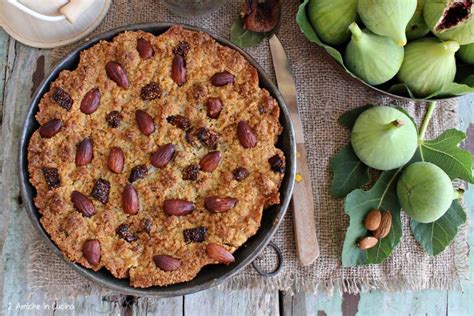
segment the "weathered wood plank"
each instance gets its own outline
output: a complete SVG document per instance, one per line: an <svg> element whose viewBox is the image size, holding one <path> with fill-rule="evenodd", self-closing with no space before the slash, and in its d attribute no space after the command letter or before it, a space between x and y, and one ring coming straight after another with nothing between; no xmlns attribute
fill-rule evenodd
<svg viewBox="0 0 474 316"><path fill-rule="evenodd" d="M184 299L184 306L185 314L190 316L197 315L223 315L227 316L240 315L279 315L279 300L278 291L266 292L259 290L245 290L229 292L216 289L209 290L186 296Z"/></svg>
<svg viewBox="0 0 474 316"><path fill-rule="evenodd" d="M162 299L148 298L142 299L144 304L142 305L138 304L133 310L133 315L161 315L165 316L172 315L183 315L185 314L183 301L184 302L182 295L181 297Z"/></svg>
<svg viewBox="0 0 474 316"><path fill-rule="evenodd" d="M3 103L4 87L5 87L4 83L5 81L7 68L6 65L8 53L9 41L9 36L2 30L4 29L0 29L0 114L2 113L3 109ZM1 122L1 117L0 119L0 124Z"/></svg>
<svg viewBox="0 0 474 316"><path fill-rule="evenodd" d="M0 196L3 203L0 211L2 218L0 225L1 238L10 241L2 244L3 290L3 308L19 303L22 304L32 302L35 298L26 301L26 296L17 296L26 294L25 283L25 263L24 259L26 246L14 241L20 240L33 229L26 216L19 204L19 191L17 167L18 139L19 133L29 100L29 95L21 93L31 88L31 81L24 75L25 69L34 69L35 61L39 55L38 51L29 50L24 47L18 48L15 41L9 41L8 49L7 68L4 84L5 84L3 99L4 108L3 115L1 146L3 150L1 178L3 181ZM16 229L6 229L12 226Z"/></svg>
<svg viewBox="0 0 474 316"><path fill-rule="evenodd" d="M466 282L463 291L454 291L448 292L448 302L446 312L450 315L474 315L474 304L472 300L474 296L474 284L471 282ZM467 130L468 138L463 146L473 153L474 153L474 93L469 96L462 98L459 103L458 111L460 119L460 124L459 128L462 130ZM466 207L469 212L469 216L471 221L469 237L469 244L474 246L474 226L472 222L474 207L474 185L469 185L468 190L465 195L465 200ZM474 279L474 256L472 252L470 254L470 279Z"/></svg>

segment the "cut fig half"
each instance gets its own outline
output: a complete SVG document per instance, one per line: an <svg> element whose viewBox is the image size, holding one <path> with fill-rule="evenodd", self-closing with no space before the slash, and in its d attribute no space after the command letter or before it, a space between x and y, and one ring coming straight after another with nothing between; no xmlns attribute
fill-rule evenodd
<svg viewBox="0 0 474 316"><path fill-rule="evenodd" d="M461 25L467 22L472 16L472 0L456 0L450 2L446 7L441 18L435 27L435 30L440 33L456 27Z"/></svg>
<svg viewBox="0 0 474 316"><path fill-rule="evenodd" d="M246 0L244 9L242 13L244 20L244 28L251 31L260 33L265 32L269 32L275 28L278 24L280 19L281 5L280 0Z"/></svg>

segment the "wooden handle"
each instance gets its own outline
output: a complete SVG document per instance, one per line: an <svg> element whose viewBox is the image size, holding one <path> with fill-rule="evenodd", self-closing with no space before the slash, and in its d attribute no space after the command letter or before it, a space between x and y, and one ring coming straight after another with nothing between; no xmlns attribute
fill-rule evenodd
<svg viewBox="0 0 474 316"><path fill-rule="evenodd" d="M93 0L70 0L69 3L60 8L59 12L66 17L66 18L69 22L74 23L77 19L89 6L93 4Z"/></svg>
<svg viewBox="0 0 474 316"><path fill-rule="evenodd" d="M315 217L312 188L311 186L310 173L307 162L307 154L303 143L297 143L297 172L295 186L292 200L294 213L295 232L297 252L302 266L307 266L314 262L319 256L319 245L316 232Z"/></svg>

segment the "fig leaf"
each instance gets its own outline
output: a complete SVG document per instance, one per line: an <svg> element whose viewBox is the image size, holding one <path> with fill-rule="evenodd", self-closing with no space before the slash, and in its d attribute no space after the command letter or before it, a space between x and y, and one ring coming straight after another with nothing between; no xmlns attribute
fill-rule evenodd
<svg viewBox="0 0 474 316"><path fill-rule="evenodd" d="M342 263L344 267L369 264L376 264L381 263L390 256L395 247L399 244L402 234L400 214L400 205L396 193L396 185L402 168L383 172L372 188L368 191L364 191L360 189L353 191L346 197L344 206L345 212L350 218L350 224L347 230L342 253ZM373 248L366 250L361 250L356 246L359 239L367 234L367 230L364 226L364 220L368 212L375 208L382 210L389 210L392 215L392 227L388 236L380 240L378 244Z"/></svg>
<svg viewBox="0 0 474 316"><path fill-rule="evenodd" d="M437 138L433 140L425 140L421 142L411 162L420 161L424 161L433 163L445 171L451 179L461 179L474 184L474 180L472 168L472 155L467 151L459 148L459 144L467 137L464 133L455 129L448 129Z"/></svg>
<svg viewBox="0 0 474 316"><path fill-rule="evenodd" d="M330 164L333 174L333 178L331 188L331 193L333 197L341 198L345 196L355 189L357 189L369 182L369 168L361 162L354 152L351 145L349 144L342 149L331 159Z"/></svg>
<svg viewBox="0 0 474 316"><path fill-rule="evenodd" d="M360 114L376 105L368 104L367 105L350 110L341 115L338 120L340 124L344 126L349 129L353 129L352 128Z"/></svg>
<svg viewBox="0 0 474 316"><path fill-rule="evenodd" d="M464 224L466 221L466 214L463 208L456 199L454 200L446 213L439 219L431 223L420 223L412 219L410 221L410 226L414 236L424 250L431 256L435 256L444 251L454 239L458 231L460 225Z"/></svg>
<svg viewBox="0 0 474 316"><path fill-rule="evenodd" d="M278 24L271 32L263 32L261 33L250 31L244 28L244 22L243 18L239 16L234 22L231 27L230 36L230 41L242 48L247 48L256 46L266 38L271 37L278 29Z"/></svg>

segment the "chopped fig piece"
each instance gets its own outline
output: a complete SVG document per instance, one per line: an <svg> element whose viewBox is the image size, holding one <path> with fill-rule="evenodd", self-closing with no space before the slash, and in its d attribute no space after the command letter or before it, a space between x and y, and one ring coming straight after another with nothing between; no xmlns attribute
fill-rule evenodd
<svg viewBox="0 0 474 316"><path fill-rule="evenodd" d="M246 168L242 167L236 167L238 168L234 169L233 174L234 178L238 181L241 181L248 177L249 173L249 172Z"/></svg>
<svg viewBox="0 0 474 316"><path fill-rule="evenodd" d="M281 4L279 0L246 0L245 12L243 12L244 24L245 29L256 32L269 32L275 28L278 24L280 19L281 8Z"/></svg>
<svg viewBox="0 0 474 316"><path fill-rule="evenodd" d="M191 126L190 121L188 118L182 115L170 115L172 116L168 116L167 119L168 123L169 123L183 130L186 130Z"/></svg>
<svg viewBox="0 0 474 316"><path fill-rule="evenodd" d="M52 99L59 105L68 111L70 111L72 107L73 103L73 101L70 95L61 88L57 88L53 94Z"/></svg>
<svg viewBox="0 0 474 316"><path fill-rule="evenodd" d="M57 168L53 168L43 167L42 170L43 174L49 190L60 187L60 179L59 175L58 170Z"/></svg>
<svg viewBox="0 0 474 316"><path fill-rule="evenodd" d="M181 41L173 50L173 54L183 56L184 58L188 52L190 48L188 42L184 41Z"/></svg>
<svg viewBox="0 0 474 316"><path fill-rule="evenodd" d="M119 111L110 111L106 116L106 120L108 124L111 128L117 128L119 125L123 117L122 116Z"/></svg>
<svg viewBox="0 0 474 316"><path fill-rule="evenodd" d="M199 165L195 164L187 166L183 170L183 176L182 174L183 180L197 180L200 169Z"/></svg>
<svg viewBox="0 0 474 316"><path fill-rule="evenodd" d="M218 134L208 128L204 127L203 127L198 130L196 134L198 139L207 147L212 149L216 149L217 147L217 142L219 137Z"/></svg>
<svg viewBox="0 0 474 316"><path fill-rule="evenodd" d="M269 165L270 163L271 170L277 173L284 173L285 171L285 163L283 159L277 154L268 159Z"/></svg>
<svg viewBox="0 0 474 316"><path fill-rule="evenodd" d="M125 241L130 242L137 240L138 238L137 236L129 231L129 224L124 223L124 224L119 225L116 230L117 235L125 240Z"/></svg>
<svg viewBox="0 0 474 316"><path fill-rule="evenodd" d="M161 95L161 89L158 83L154 82L150 82L150 83L142 87L141 90L140 95L142 100L150 101L159 98Z"/></svg>
<svg viewBox="0 0 474 316"><path fill-rule="evenodd" d="M138 165L132 168L130 174L129 179L128 179L130 183L132 183L136 181L145 177L148 171L148 170L147 166L142 164L143 165Z"/></svg>
<svg viewBox="0 0 474 316"><path fill-rule="evenodd" d="M106 204L108 201L110 189L110 182L104 179L100 178L96 181L96 182L92 190L91 195L93 197L97 200L101 202L102 204Z"/></svg>
<svg viewBox="0 0 474 316"><path fill-rule="evenodd" d="M183 230L184 240L186 243L195 242L201 242L205 241L207 231L207 227L198 227L194 228L188 229Z"/></svg>

